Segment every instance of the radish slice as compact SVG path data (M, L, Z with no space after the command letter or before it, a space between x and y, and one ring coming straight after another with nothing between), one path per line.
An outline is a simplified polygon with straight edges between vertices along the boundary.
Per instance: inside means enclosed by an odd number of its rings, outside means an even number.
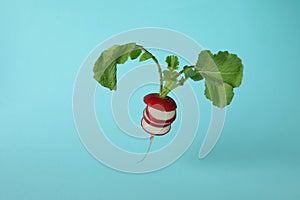
M155 127L150 124L149 124L143 119L142 118L141 124L142 128L148 133L152 135L163 135L169 132L171 127L170 125L165 127L159 128L160 127Z
M151 115L155 118L159 120L168 120L174 117L174 116L176 112L175 110L171 111L168 112L159 110L154 108L150 106L148 106L148 110Z
M153 122L161 124L164 123L164 124L168 123L172 123L176 118L176 111L172 111L172 114L161 114L163 113L157 114L156 111L152 111L155 110L147 106L146 111L145 111L148 118ZM169 115L166 117L162 115L164 115ZM160 112L162 111L157 111ZM170 113L169 111L168 113Z
M158 123L152 120L152 118L147 115L146 110L145 108L143 115L143 119L149 124L155 127L162 128L170 125L172 123L165 123L165 121L162 121L162 123Z
M155 93L151 93L153 94L149 94L144 97L144 101L148 106L153 108L159 110L166 112L172 111L176 110L177 107L175 102L172 98L167 96L168 97L163 98L159 97L159 94Z

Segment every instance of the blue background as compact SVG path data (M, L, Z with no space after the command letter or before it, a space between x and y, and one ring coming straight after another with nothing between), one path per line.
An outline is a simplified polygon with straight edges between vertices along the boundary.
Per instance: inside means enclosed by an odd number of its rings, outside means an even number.
M0 0L0 173L0 199L6 200L19 199L138 199L300 199L300 138L298 126L300 117L299 96L300 78L299 46L300 42L299 3L295 1L198 1L97 1L6 1ZM245 65L245 73L243 85L237 90L233 103L229 106L223 134L213 152L203 160L198 160L198 150L203 138L200 134L186 153L177 162L165 169L149 174L135 175L118 172L102 165L89 154L79 140L73 121L72 110L72 98L73 84L80 66L84 59L95 46L112 35L129 29L154 26L174 29L188 35L212 51L227 50L238 53Z

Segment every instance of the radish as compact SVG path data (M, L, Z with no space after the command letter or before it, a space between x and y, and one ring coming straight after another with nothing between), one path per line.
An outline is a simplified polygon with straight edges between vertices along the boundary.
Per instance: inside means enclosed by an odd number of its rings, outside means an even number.
M155 136L161 136L167 134L171 129L171 124L176 118L176 110L177 106L176 103L171 97L167 96L163 98L160 97L158 93L151 93L153 94L149 94L144 97L144 101L147 106L143 113L143 117L141 121L141 125L144 130L148 133L150 134L150 142L146 153L144 157L140 162L144 160L148 154L150 150L154 137Z
M149 94L144 97L144 101L147 106L145 110L144 109L143 117L141 123L142 127L145 131L151 135L156 136L163 135L169 132L171 128L171 124L176 118L176 110L177 106L174 100L170 97L160 98L158 93L151 93L153 94Z
M243 65L241 60L236 54L232 54L227 51L220 51L215 55L208 50L204 50L199 53L197 61L194 65L185 65L179 71L179 60L177 56L171 55L166 57L167 68L163 70L157 58L150 52L142 46L133 42L121 45L115 45L102 52L96 61L93 68L94 78L99 84L111 90L116 90L117 86L117 65L123 64L129 59L134 60L138 58L140 62L152 59L157 67L160 82L159 93L155 93L149 94L144 97L144 101L146 105L141 122L142 129L150 134L150 143L146 154L143 160L149 152L154 136L161 136L167 134L171 129L171 125L176 118L176 103L171 97L167 96L170 91L184 84L188 79L195 81L205 80L205 97L211 101L213 105L222 108L230 104L234 95L234 89L241 85L243 74Z

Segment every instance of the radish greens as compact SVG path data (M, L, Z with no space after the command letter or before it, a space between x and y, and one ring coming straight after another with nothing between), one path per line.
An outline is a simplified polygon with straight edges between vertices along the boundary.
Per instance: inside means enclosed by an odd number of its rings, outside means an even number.
M220 51L216 54L211 53L209 50L204 50L199 53L198 59L195 65L185 66L179 71L179 60L177 56L171 55L166 57L167 68L162 71L162 68L157 59L154 55L142 46L138 45L135 42L122 45L115 45L101 53L94 65L94 79L103 86L113 90L117 90L117 67L119 64L123 64L129 59L134 60L138 58L140 62L152 59L157 66L160 80L160 85L159 94L161 98L165 98L171 90L183 85L189 79L196 81L204 80L205 86L204 93L207 99L211 100L214 105L220 108L222 108L230 104L233 98L234 94L233 90L241 85L243 74L243 65L241 59L236 54L232 54L227 51Z

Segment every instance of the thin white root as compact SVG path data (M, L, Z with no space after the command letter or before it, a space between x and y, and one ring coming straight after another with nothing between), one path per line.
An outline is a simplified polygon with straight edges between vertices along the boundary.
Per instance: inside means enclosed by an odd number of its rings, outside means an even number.
M153 142L154 136L155 135L151 135L150 138L150 142L147 150L146 153L143 158L139 161L137 162L139 163L146 159L146 158L149 153Z

